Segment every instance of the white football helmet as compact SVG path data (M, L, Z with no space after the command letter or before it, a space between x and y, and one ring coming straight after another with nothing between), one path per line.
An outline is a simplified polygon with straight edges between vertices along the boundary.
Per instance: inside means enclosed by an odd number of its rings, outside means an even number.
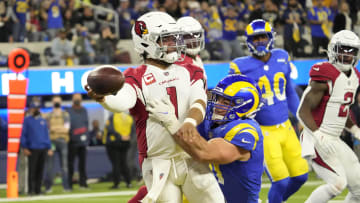
M360 41L358 37L354 32L347 30L343 30L334 34L330 41L330 42L328 46L328 51L327 53L329 58L329 62L331 63L337 68L341 71L347 71L356 66L358 62L359 58Z
M194 56L198 55L201 50L204 49L205 44L204 39L204 31L200 23L194 18L190 16L186 16L178 19L177 23L180 28L183 32L184 44L185 42L186 48L186 53L192 56Z
M147 58L151 58L160 60L164 61L168 63L174 63L181 57L181 53L185 48L182 35L179 26L177 26L175 19L166 13L164 12L148 12L137 19L132 29L132 38L134 45L136 51Z

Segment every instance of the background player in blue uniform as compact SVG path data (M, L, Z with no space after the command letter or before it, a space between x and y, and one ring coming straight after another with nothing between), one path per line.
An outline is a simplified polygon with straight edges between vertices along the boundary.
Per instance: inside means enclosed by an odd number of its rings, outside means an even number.
M255 119L260 124L262 132L264 136L264 152L266 167L266 171L272 183L268 196L269 203L280 203L288 199L292 194L296 192L307 179L308 167L306 160L301 157L301 147L296 134L288 118L288 108L294 116L295 115L299 104L299 99L296 93L290 77L290 59L288 53L281 49L273 49L274 41L274 33L272 28L269 23L259 19L251 22L246 28L247 46L252 55L234 59L230 64L230 74L238 73L243 74L256 81L261 89L265 104L257 114Z
M197 127L199 132L191 133L178 131L173 136L180 146L194 158L200 161L210 163L211 168L215 175L225 196L227 203L257 203L261 186L261 178L263 171L263 162L264 158L263 149L263 138L260 127L257 122L250 118L254 116L258 110L261 102L261 93L255 82L244 76L235 74L226 77L218 83L212 92L212 96L208 103L206 114L204 122ZM151 117L171 125L179 125L174 112L174 108L170 101L166 100L164 101L154 101L149 103L151 107L148 108ZM211 139L207 142L200 134Z

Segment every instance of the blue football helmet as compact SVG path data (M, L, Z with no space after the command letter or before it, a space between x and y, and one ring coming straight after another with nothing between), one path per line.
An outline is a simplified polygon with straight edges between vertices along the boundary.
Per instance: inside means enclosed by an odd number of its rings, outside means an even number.
M248 24L245 31L246 41L248 48L251 53L256 55L259 56L263 56L268 53L269 53L271 49L273 49L274 45L275 33L273 29L269 23L261 19L255 19L257 20L253 20L250 24ZM263 35L261 34L265 34L268 36L268 40L265 42L255 42L254 44L253 40L254 36L259 35Z
M213 90L211 90L212 95L208 101L207 111L206 114L205 119L212 121L221 122L233 121L234 120L246 118L250 118L254 117L256 113L260 108L262 101L261 93L260 89L255 82L251 79L243 75L237 74L228 75L228 76L221 80Z

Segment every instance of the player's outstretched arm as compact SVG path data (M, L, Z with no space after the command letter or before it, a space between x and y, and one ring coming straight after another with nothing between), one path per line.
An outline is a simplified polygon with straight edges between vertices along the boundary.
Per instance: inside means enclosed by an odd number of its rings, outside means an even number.
M137 97L136 98L136 93L133 87L132 88L130 84L125 83L123 87L118 91L116 95L104 95L95 93L88 85L85 86L85 90L87 91L88 96L98 102L106 109L112 112L121 112L126 111L131 108L135 106Z
M304 92L302 100L298 109L297 116L300 121L301 121L303 125L312 131L316 131L318 128L314 119L312 115L312 110L316 108L320 103L324 95L328 88L326 83L317 82L315 81L311 81L309 85Z

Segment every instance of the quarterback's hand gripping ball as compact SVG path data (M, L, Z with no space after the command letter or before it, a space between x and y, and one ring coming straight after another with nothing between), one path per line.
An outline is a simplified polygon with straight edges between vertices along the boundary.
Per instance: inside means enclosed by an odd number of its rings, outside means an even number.
M87 85L85 86L85 90L87 91L89 96L97 101L102 101L104 96L109 95L116 95L117 92L123 87L125 80L125 78L121 72L116 67L109 65L103 65L91 71L87 78Z

